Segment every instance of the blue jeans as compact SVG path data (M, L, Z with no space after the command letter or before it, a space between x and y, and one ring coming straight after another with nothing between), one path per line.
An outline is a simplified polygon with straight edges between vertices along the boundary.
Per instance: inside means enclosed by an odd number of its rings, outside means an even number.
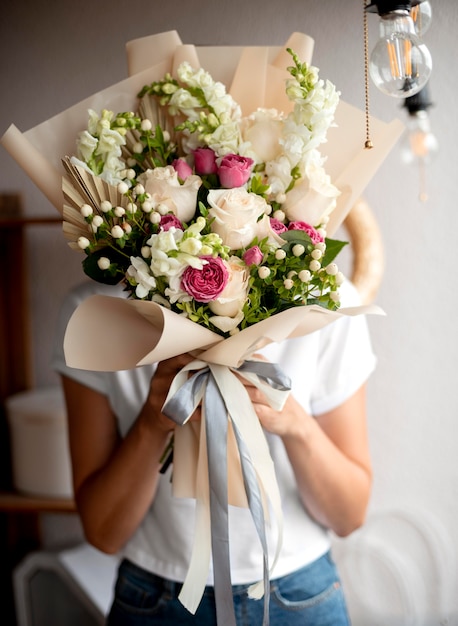
M178 600L181 584L169 581L141 569L125 559L120 566L115 592L115 598L107 622L107 626L193 626L217 626L213 587L207 587L196 614L189 613ZM328 553L309 565L289 575L271 581L270 618L270 626L349 626L350 624L342 589L334 563ZM261 626L263 617L263 600L253 600L247 597L247 585L234 585L233 596L237 626Z

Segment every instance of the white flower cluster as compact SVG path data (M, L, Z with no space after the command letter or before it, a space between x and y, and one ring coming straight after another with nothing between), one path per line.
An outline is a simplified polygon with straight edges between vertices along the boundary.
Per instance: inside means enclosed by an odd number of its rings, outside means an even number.
M77 158L73 157L72 161L90 172L97 172L101 178L111 185L115 185L123 179L126 166L122 158L122 148L126 143L126 127L113 125L114 113L108 110L103 110L100 116L94 110L89 109L89 120L87 129L79 133L77 141Z
M189 152L202 145L202 141L220 156L237 152L240 141L239 123L241 116L240 107L226 91L225 85L213 79L209 73L202 69L194 70L188 62L180 65L177 71L178 77L184 86L177 89L172 95L169 102L169 112L173 115L180 113L185 115L190 122L202 122L202 126L199 132L191 134L185 132L186 139L183 145L185 151ZM203 101L194 95L196 90L201 92ZM202 111L203 102L209 111L208 113Z

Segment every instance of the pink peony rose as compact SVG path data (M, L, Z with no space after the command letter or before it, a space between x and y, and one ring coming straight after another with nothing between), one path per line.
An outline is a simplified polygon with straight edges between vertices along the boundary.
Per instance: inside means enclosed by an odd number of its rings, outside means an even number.
M263 254L258 246L253 246L245 251L243 255L243 259L248 266L253 265L258 265L262 262L263 258Z
M319 243L324 241L324 239L317 231L314 227L307 223L302 221L293 221L288 225L288 230L300 230L304 231L309 235L311 239L313 244Z
M223 157L218 168L218 174L221 186L227 189L241 187L247 182L251 174L251 170L254 163L253 159L233 154Z
M183 230L183 225L181 221L173 214L167 214L162 216L159 224L162 231L168 231L172 226L178 229Z
M184 159L180 158L176 159L172 162L173 169L174 168L178 175L179 179L183 180L183 181L193 174L192 168L189 165Z
M270 225L272 229L275 233L280 234L288 230L284 223L279 220L275 218L270 218Z
M197 148L194 152L194 164L196 173L201 175L205 175L214 174L217 172L216 155L212 149L208 148Z
M223 260L218 257L205 256L200 257L207 262L203 265L202 270L188 266L183 273L181 280L181 287L194 299L199 302L206 303L216 299L222 293L228 282L229 278L229 272Z

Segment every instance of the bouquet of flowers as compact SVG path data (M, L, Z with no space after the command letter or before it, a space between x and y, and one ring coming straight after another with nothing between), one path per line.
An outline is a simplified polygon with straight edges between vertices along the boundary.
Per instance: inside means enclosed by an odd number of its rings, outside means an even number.
M227 527L228 503L249 506L265 556L263 581L249 589L253 597L268 596L268 580L281 546L282 520L281 501L268 446L240 376L261 388L273 408L282 410L289 383L275 365L258 361L252 355L266 344L313 332L343 315L378 312L377 307L340 308L339 286L344 279L334 260L345 243L330 238L401 133L401 124L386 125L372 119L376 150L362 151L353 130L365 117L340 101L335 86L320 79L316 68L302 61L295 45L287 46L289 63L271 61L269 48L244 49L240 57L225 49L224 63L213 47L206 58L217 69L236 59L230 90L198 65L181 58L196 51L182 44L173 31L131 42L129 65L136 68L130 78L104 90L22 135L12 124L1 142L62 214L64 233L72 248L85 252L84 271L95 280L114 285L122 281L130 298L92 296L80 305L68 324L64 347L68 366L103 371L127 369L196 350L196 360L181 371L174 380L164 410L183 427L175 430L173 479L174 495L197 498L195 540L188 573L179 598L192 613L196 611L206 583L209 560L213 556L218 622L232 624ZM265 541L265 518L275 520L279 538L271 565ZM186 421L203 397L202 424ZM339 135L331 146L327 135L340 113ZM307 37L296 32L290 39L302 44ZM66 176L58 169L65 153L72 155L63 159ZM154 58L157 64L148 67L147 58ZM211 420L204 407L213 406ZM215 520L222 525L213 533Z
M72 226L66 229L74 247L85 250L84 271L93 279L106 283L124 281L130 297L157 302L225 337L291 307L315 304L334 311L339 305L339 286L344 279L334 260L344 243L326 238L326 223L339 192L325 171L319 147L324 141L340 97L333 84L320 80L317 68L301 62L291 49L292 62L285 90L294 107L289 114L261 108L246 118L223 84L213 80L208 71L194 69L186 62L179 66L177 79L169 75L142 88L137 112L90 111L89 127L79 134L76 155L64 161L72 182L72 190L65 186L64 220Z

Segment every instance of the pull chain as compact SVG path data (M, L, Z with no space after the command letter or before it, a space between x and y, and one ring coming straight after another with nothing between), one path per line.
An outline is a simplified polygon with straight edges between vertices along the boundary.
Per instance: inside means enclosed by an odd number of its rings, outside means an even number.
M368 32L368 23L366 7L366 0L363 0L363 11L364 19L363 23L364 35L364 61L365 83L365 104L366 132L365 149L370 149L374 147L370 136L370 124L369 101L369 54L368 47L369 49Z

